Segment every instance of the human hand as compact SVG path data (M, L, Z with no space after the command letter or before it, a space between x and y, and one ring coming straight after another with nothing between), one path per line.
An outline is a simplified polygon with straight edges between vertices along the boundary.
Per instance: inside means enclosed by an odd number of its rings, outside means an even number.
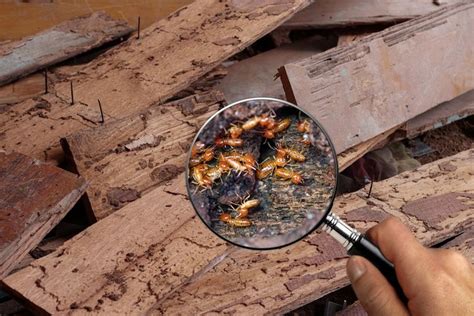
M462 255L455 251L443 249L430 249L421 245L412 234L409 229L398 220L392 217L370 229L367 233L368 238L379 247L383 254L394 264L397 278L408 300L408 306L404 305L397 296L395 291L376 267L363 257L355 256L351 257L347 264L347 271L355 292L362 305L369 315L471 315L474 311L474 268Z

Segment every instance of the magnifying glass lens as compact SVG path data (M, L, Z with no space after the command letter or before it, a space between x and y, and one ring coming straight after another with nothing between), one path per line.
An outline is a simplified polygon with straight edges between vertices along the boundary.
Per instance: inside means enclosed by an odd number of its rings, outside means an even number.
M223 239L243 247L258 249L266 249L283 247L304 237L316 228L326 216L332 205L336 190L337 164L334 148L326 133L317 121L298 107L287 102L274 99L260 98L240 101L223 109L210 118L197 134L189 153L187 176L188 190L192 204L200 217L211 230Z

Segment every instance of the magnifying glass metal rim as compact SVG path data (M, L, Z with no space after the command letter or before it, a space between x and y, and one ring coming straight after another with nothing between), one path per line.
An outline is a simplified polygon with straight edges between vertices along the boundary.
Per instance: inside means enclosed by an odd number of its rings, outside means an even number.
M324 224L325 220L332 208L336 196L338 183L338 173L339 175L337 156L334 145L328 134L320 122L305 110L294 104L287 101L268 97L256 97L252 98L244 99L232 103L224 107L215 113L209 118L206 121L200 128L193 139L186 158L185 179L187 192L194 210L200 219L206 226L211 231L220 238L236 246L252 250L271 250L278 249L289 246L303 239L316 230L316 229ZM215 232L202 217L196 208L193 202L192 195L189 185L189 165L191 157L191 153L192 147L198 139L199 136L204 129L213 119L226 110L236 105L245 103L250 101L267 101L278 102L294 108L303 113L315 122L318 127L324 135L330 146L334 159L335 183L331 198L322 217L314 227L300 237L290 242L278 246L261 248L238 244L237 242L228 239Z

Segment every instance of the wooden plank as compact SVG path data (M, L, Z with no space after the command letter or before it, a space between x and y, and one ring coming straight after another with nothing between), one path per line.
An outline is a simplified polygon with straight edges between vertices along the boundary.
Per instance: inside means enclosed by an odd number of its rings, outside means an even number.
M441 127L474 114L474 90L469 91L449 101L445 102L426 112L408 121L402 130L407 138L412 138L426 131Z
M32 249L46 236L67 213L85 191L86 185L84 179L56 167L44 164L21 154L0 151L0 279L4 278L21 260Z
M436 105L449 100L474 88L474 74L471 70L474 65L474 43L469 41L474 24L474 4L470 2L446 7L429 15L397 25L361 39L352 45L338 47L299 62L285 65L280 71L287 99L295 102L316 116L327 130L339 152L365 141L428 110ZM447 55L446 47L457 47Z
M222 93L214 91L209 93L193 96L159 106L152 106L148 110L114 122L109 125L90 130L85 130L69 136L62 141L63 146L75 165L76 171L90 183L86 194L87 202L92 218L101 219L158 186L164 184L184 171L185 157L191 142L200 127L224 102Z
M97 12L85 17L77 18L63 23L45 31L20 41L7 43L0 48L0 85L2 85L46 67L82 53L110 41L125 36L133 30L123 21L115 20L102 12Z
M224 60L241 50L275 28L289 18L293 13L309 4L311 0L277 0L256 2L250 1L233 1L226 3L216 0L198 0L154 24L142 32L140 39L134 37L95 59L79 71L54 79L51 89L55 94L41 97L51 105L50 110L41 117L24 114L37 104L31 100L19 104L0 115L0 122L5 121L0 127L0 143L4 149L14 149L40 159L62 160L62 153L57 140L65 135L64 130L73 133L85 127L99 126L100 114L97 100L100 99L107 124L110 120L125 117L168 99L217 66ZM34 146L24 144L29 135L36 135ZM75 104L71 107L70 84L73 80Z
M199 279L183 287L157 306L157 312L169 315L178 313L185 314L225 313L246 314L283 314L315 300L339 288L349 284L345 269L346 257L344 249L334 240L322 233L314 233L303 241L284 249L262 252L251 252L247 250L239 250L231 254L219 264ZM426 245L432 245L473 226L474 207L471 201L474 191L474 181L472 177L474 173L474 149L424 166L415 171L398 175L374 185L371 198L367 199L366 189L337 198L333 210L337 214L362 231L381 221L389 215L394 215L410 226L418 239Z
M187 199L183 176L169 184L159 187L95 224L66 243L55 252L34 262L28 267L4 279L2 284L8 292L25 301L37 310L50 313L81 313L87 310L119 314L151 312L170 314L193 314L197 312L224 311L251 314L267 312L278 313L290 310L348 283L344 269L345 253L336 241L317 233L300 242L285 249L263 252L237 250L224 244L197 219ZM467 196L474 193L474 185L472 180L474 149L378 183L374 187L371 199L367 199L365 190L339 197L333 211L363 230L391 214L397 216L414 229L418 239L429 245L444 239L472 224L473 206L467 202Z
M44 93L45 89L44 77L41 73L36 73L1 87L0 88L0 105L7 104L17 103L22 101Z
M383 1L377 0L360 1L354 0L316 0L313 4L297 13L294 17L285 23L282 27L294 29L319 28L348 27L356 25L366 25L382 23L394 23L403 21L428 14L439 9L439 8L460 1L452 0L442 1L440 5L435 5L433 0L398 0L394 1L388 0Z
M282 99L284 98L284 91L280 81L275 78L277 68L287 63L295 62L299 60L316 54L330 48L331 44L325 39L319 36L310 39L282 46L243 60L234 64L229 67L227 76L218 84L216 88L224 93L226 100L230 103L243 99L254 97L272 97Z

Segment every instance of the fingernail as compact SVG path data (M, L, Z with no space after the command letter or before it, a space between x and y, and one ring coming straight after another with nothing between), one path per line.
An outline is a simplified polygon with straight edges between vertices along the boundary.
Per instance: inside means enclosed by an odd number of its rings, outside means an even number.
M353 282L354 282L360 278L366 271L366 267L364 263L361 259L362 258L355 257L351 257L347 265L347 269L349 277L352 283Z

